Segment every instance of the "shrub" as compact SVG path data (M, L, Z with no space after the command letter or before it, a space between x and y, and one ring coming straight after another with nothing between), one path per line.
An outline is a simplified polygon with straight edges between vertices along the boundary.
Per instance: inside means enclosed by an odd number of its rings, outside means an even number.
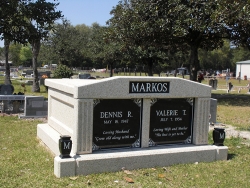
M65 65L59 64L54 72L54 78L70 78L73 74L72 70L68 67Z

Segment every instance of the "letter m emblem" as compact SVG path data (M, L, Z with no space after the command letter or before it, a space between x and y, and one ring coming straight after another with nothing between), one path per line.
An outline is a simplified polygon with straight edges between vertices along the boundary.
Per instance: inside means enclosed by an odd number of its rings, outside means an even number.
M64 142L64 149L71 149L70 146L70 142Z
M224 139L225 138L225 134L224 133L220 133L220 139Z

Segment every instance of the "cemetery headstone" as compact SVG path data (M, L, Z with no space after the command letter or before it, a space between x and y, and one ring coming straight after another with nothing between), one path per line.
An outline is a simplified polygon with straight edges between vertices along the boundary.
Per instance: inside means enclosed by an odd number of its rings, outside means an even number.
M32 75L33 74L33 70L27 70L25 71L26 75Z
M40 96L25 96L24 114L19 116L21 118L32 118L47 117L48 111L48 105L47 101L44 101L44 97Z
M39 81L39 85L44 85L44 81L45 79L44 78L40 78Z
M234 85L230 82L229 81L228 88L228 93L232 90L233 86Z
M46 73L49 79L51 76L51 71L46 71Z
M218 81L217 79L210 79L209 81L209 85L213 88L212 89L216 90L217 89L217 85Z
M48 123L37 125L37 135L44 143L56 156L54 159L54 172L57 177L84 175L95 173L118 171L123 167L127 169L150 168L157 166L165 166L183 163L193 163L199 161L209 162L217 160L226 160L228 148L225 146L208 145L209 118L210 110L211 87L206 85L179 78L167 77L154 77L118 76L100 80L84 79L45 79L45 84L48 88ZM70 158L61 158L58 148L60 137L65 135L72 140L72 146L67 144L67 149L71 150Z
M210 101L210 108L209 123L211 124L215 124L217 121L217 99L215 99L211 98Z
M14 87L11 85L0 85L0 95L12 95L14 91Z
M0 95L12 95L14 91L14 87L11 85L0 85ZM2 102L1 108L3 109L0 111L5 112L6 112L7 109L9 109L10 105L9 106L10 102L11 101L5 100Z

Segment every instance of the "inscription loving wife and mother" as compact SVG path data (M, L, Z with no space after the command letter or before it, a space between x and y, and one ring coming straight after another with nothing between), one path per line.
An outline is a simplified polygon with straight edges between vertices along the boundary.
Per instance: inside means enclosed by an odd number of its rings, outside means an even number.
M151 107L150 122L150 146L154 146L158 144L176 143L181 142L190 143L192 126L192 117L193 107L192 100L186 99L159 99L154 103L153 103Z

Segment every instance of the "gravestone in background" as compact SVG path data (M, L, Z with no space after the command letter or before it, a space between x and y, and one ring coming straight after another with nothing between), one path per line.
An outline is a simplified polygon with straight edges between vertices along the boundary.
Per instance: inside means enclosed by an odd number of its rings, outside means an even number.
M51 71L45 71L49 79L51 76Z
M217 109L217 99L215 99L211 98L210 101L210 117L209 115L210 119L209 117L209 123L216 123Z
M40 96L26 96L25 98L24 115L25 116L30 117L28 116L37 117L43 117L47 116L48 112L48 104L45 100L44 102L44 97Z
M39 85L41 85L39 86L44 85L44 81L45 79L44 78L40 78L39 81Z
M140 131L141 127L140 123L141 111L141 100L121 99L108 99L104 100L95 100L93 127L93 150L105 148L130 147L140 147Z
M14 87L11 85L0 85L0 95L12 95L14 91Z
M27 74L25 75L29 75L33 74L33 70L27 70L23 72Z
M4 85L0 85L0 95L12 95L14 91L14 87L11 85L6 85L2 84ZM7 108L9 108L10 101L6 100L4 100L1 106L2 106L1 109L2 112L6 112Z
M193 99L153 99L151 103L150 124L150 136L149 134L150 141L149 146L154 146L159 144L182 143L190 144L191 142L192 125L193 109Z

